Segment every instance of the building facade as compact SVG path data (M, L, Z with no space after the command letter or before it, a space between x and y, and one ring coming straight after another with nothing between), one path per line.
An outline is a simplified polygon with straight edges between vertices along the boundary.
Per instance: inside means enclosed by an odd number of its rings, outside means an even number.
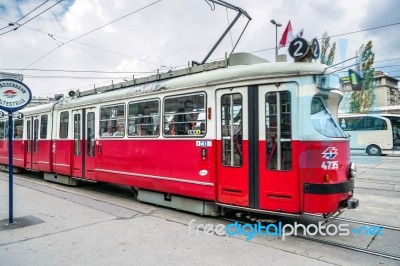
M376 112L384 107L400 105L400 94L398 84L398 80L394 78L389 76L381 71L376 71L374 76L375 92L376 99L372 107L372 111ZM339 112L344 113L348 113L350 106L350 100L352 93L351 86L349 81L344 81L342 85L343 87L344 96L340 104L339 108Z

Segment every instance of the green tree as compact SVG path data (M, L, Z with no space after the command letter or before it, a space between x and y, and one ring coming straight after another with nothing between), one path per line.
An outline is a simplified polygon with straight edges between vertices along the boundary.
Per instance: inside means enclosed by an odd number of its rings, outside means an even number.
M336 47L336 42L333 43L332 48L330 42L330 37L327 32L324 32L323 37L322 35L321 54L321 60L320 62L329 66L332 65L335 57ZM328 49L331 48L330 50Z
M362 91L353 91L350 101L350 113L365 113L370 110L374 103L376 98L375 91L374 77L375 71L373 66L375 55L372 50L373 46L372 41L369 41L363 49L360 57L361 63L358 67L358 70L362 72L363 76Z

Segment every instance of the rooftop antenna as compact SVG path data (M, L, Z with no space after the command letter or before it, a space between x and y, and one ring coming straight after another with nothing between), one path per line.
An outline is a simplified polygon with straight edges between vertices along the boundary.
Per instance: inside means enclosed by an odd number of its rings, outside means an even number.
M248 21L243 30L231 52L231 54L232 54L243 34L249 23L252 18L247 14L247 12L240 8L224 1L220 0L204 0L207 2L211 2L233 10L236 10L238 13L234 20L229 24L227 28L212 48L208 53L201 63L199 63L195 61L192 62L192 65L200 65L205 63L218 46L224 38L240 17L242 15L246 16L248 19Z

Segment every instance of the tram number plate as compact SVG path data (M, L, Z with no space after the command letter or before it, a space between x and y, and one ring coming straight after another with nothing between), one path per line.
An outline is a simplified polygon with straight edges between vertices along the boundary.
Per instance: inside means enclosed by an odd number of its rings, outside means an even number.
M330 169L334 170L339 168L338 161L323 161L321 167L322 168L326 170Z
M212 142L210 141L196 141L196 146L205 147L210 147L212 146Z

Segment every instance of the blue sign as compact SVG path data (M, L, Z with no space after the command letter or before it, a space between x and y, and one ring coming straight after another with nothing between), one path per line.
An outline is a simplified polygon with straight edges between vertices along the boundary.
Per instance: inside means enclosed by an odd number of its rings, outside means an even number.
M0 79L0 109L2 109L9 112L13 112L21 109L27 105L31 101L32 95L30 89L26 85L21 82L17 80L11 79Z

